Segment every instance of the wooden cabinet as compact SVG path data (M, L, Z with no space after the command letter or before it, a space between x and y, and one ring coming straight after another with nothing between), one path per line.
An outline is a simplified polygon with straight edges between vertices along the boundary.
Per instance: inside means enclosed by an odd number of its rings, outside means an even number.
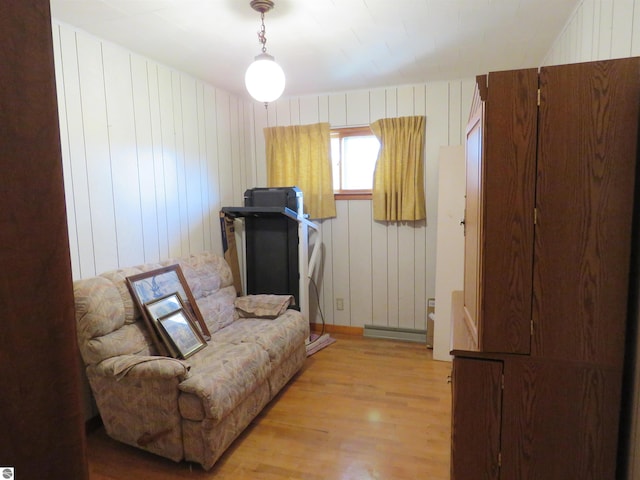
M537 117L537 69L493 73L479 77L474 107L467 131L467 184L465 218L465 257L464 300L465 324L479 351L526 353L530 352L531 308Z
M452 430L452 446L456 460L452 465L452 478L500 479L500 437L502 410L502 397L503 363L495 360L481 360L458 357L453 360L453 389L452 393L453 409L458 414L453 417Z
M632 228L640 111L640 58L623 59L493 73L479 77L467 134L467 193L465 219L465 260L464 307L454 339L452 478L456 480L477 479L604 480L616 478L616 458L627 313Z

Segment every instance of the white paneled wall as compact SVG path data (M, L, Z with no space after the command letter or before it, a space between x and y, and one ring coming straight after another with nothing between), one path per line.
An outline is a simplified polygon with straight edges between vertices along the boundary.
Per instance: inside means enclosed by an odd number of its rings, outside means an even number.
M337 218L320 221L323 246L323 264L318 277L321 309L328 324L359 327L373 325L417 329L424 329L426 320L426 300L435 296L436 223L438 190L438 153L441 146L462 145L474 84L471 80L434 82L425 84L283 99L265 109L260 106L254 110L255 162L256 185L266 185L266 175L263 127L329 122L332 127L367 125L381 117L426 115L425 187L427 202L427 220L422 222L389 223L373 221L370 200L337 201ZM344 310L336 310L336 299L344 299ZM311 321L321 322L320 317L316 315Z
M640 0L583 0L579 4L544 61L544 65L550 65L635 56L640 55ZM624 419L624 425L631 429L630 444L621 457L628 459L628 470L626 478L632 480L640 479L640 356L636 353L634 386L632 402L634 414L630 421ZM636 352L640 351L640 334L635 333ZM637 297L639 292L634 292Z
M640 0L582 0L577 7L566 24L564 29L543 61L543 65L554 65L626 57L640 55Z
M74 278L85 278L108 270L206 250L222 251L218 213L221 206L237 204L242 201L243 192L254 177L248 170L246 160L252 139L247 126L249 105L233 96L182 73L146 59L66 25L53 23L56 74L69 227Z
M438 159L440 146L461 145L473 88L473 80L443 82L285 99L264 108L93 36L71 26L53 22L56 74L73 274L75 279L89 277L110 269L134 265L211 249L222 252L218 214L222 206L241 205L245 189L266 184L263 127L328 121L333 126L363 125L385 116L426 115L425 185L427 200L427 222L392 224L373 222L370 201L338 201L338 217L322 222L323 262L319 279L320 302L326 323L349 326L375 325L425 329L427 299L435 294L435 271ZM337 298L344 299L344 311L334 308Z

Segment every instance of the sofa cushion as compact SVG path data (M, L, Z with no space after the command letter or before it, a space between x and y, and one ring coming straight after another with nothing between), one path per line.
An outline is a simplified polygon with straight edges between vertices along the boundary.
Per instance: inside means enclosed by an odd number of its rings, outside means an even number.
M173 260L162 262L167 265L178 263L179 264L209 331L212 334L225 327L239 317L234 307L234 301L236 296L231 269L223 258L210 252L196 254Z
M221 420L260 385L265 382L271 371L271 366L267 353L257 345L248 343L238 344L211 343L208 347L192 356L185 362L191 366L189 378L180 383L179 388L182 393L179 399L179 406L182 417L191 420L202 420L206 418L214 422Z
M309 325L304 316L294 310L287 310L284 314L275 319L241 318L212 336L211 342L236 343L254 343L264 349L268 354L273 365L279 365L285 358L289 357L294 350L304 343L309 334Z

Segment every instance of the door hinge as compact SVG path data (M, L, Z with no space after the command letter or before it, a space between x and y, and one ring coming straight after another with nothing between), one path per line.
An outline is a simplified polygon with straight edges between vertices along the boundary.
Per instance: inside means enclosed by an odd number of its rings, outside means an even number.
M502 466L501 461L501 452L499 452L498 455L498 467L501 467Z
M538 87L537 94L537 106L540 106L541 104L541 91Z
M530 333L532 337L534 334L534 324L533 320L531 320L530 325Z
M538 216L537 212L537 208L534 208L533 217L533 221L534 225L537 225L537 216Z
M501 376L501 389L504 390L505 384L505 378L503 373Z

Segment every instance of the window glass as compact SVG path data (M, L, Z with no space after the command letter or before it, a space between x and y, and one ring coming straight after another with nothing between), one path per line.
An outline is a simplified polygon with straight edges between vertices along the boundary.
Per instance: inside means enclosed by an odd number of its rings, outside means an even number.
M356 127L354 128L345 128L332 130L331 149L333 168L333 176L334 192L339 193L371 193L373 182L373 176L379 148L379 141L371 132L368 127Z

